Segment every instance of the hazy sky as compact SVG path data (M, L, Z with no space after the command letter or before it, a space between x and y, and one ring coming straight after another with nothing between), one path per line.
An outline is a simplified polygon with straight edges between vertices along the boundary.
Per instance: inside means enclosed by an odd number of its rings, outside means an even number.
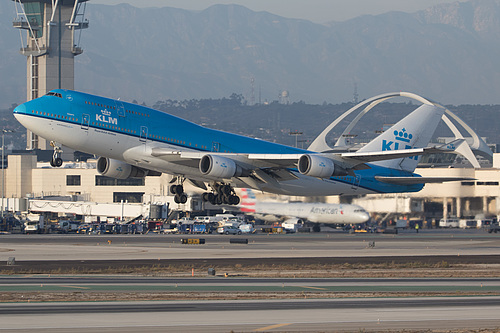
M267 11L285 17L307 19L315 22L322 23L334 20L339 21L366 14L371 14L375 15L391 11L397 11L414 12L437 4L444 3L457 2L457 0L306 0L220 0L90 0L89 5L93 3L100 4L109 4L128 3L137 7L173 7L194 10L202 10L214 4L240 4L254 11Z

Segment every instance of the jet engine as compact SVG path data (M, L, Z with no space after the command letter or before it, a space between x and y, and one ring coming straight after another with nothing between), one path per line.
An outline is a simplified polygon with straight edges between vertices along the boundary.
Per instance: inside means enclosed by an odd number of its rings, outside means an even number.
M156 176L161 175L161 173L144 169L139 168L118 160L111 159L104 157L100 157L97 162L97 171L102 175L118 179L139 178L143 178L148 175L152 176Z
M319 155L305 154L300 157L298 163L298 169L301 174L313 177L320 178L328 178L332 176L344 176L348 174L345 169L335 164L333 160Z
M299 218L289 218L284 221L284 223L297 224L304 224L304 220Z
M335 170L335 166L334 162L330 159L321 156L305 154L299 158L298 167L299 172L304 175L320 178L328 178L334 174Z
M199 165L199 169L202 174L208 176L219 178L227 178L238 177L243 176L245 172L234 160L224 157L216 155L204 155L200 161Z

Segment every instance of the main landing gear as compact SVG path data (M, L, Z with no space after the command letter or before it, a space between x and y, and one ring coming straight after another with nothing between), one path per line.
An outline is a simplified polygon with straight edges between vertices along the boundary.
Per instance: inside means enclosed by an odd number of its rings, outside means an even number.
M50 144L54 149L53 157L52 158L50 162L50 165L53 167L61 167L63 163L63 161L61 157L62 153L62 151L61 147L57 146L55 142L51 140Z
M213 205L219 205L223 204L232 205L237 205L240 203L240 199L235 193L234 189L229 185L221 183L216 183L212 185L213 192L207 192L203 193L202 198L204 202L209 202Z
M179 185L172 185L170 188L170 192L175 195L174 198L175 203L180 204L185 204L187 201L187 196L184 192L183 185L181 184Z
M213 205L220 205L224 204L229 205L238 205L240 202L240 198L236 194L233 188L229 185L222 183L215 183L211 185L213 192L204 192L201 199L205 202L209 202ZM175 203L180 204L185 204L187 201L187 196L184 192L184 189L182 184L183 180L178 178L176 179L174 178L171 183L177 182L179 184L170 186L170 193L174 195L174 199Z

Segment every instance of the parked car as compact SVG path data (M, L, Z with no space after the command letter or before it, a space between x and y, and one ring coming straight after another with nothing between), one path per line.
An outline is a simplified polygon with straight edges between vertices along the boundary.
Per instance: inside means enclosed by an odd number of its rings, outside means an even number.
M222 226L224 227L219 227L217 230L218 233L223 234L227 234L225 235L232 234L237 234L239 235L243 232L238 228L237 228L230 226Z

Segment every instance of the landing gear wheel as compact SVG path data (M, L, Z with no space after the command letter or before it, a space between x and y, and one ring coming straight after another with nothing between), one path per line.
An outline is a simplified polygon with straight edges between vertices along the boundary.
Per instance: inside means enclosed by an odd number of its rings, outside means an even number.
M63 163L63 160L62 159L58 157L59 158L55 158L54 163L55 166L57 167L61 167Z
M56 158L54 159L55 158L51 159L50 164L53 167L61 167L63 163L63 160L60 158Z
M58 167L62 166L63 162L62 157L61 159L62 151L61 147L57 146L56 142L52 141L51 140L50 144L54 149L53 156L50 162L50 165L53 167Z
M312 228L312 231L315 232L320 232L321 230L321 228L319 224L314 224Z
M239 205L241 201L239 196L234 196L233 206L234 205Z
M172 185L170 188L171 195L172 194L179 195L179 196L183 194L184 190L182 185Z
M181 194L176 194L174 197L174 202L178 204L185 204L187 201L187 195L183 193Z
M223 203L223 199L221 195L217 194L214 197L214 201L216 205L221 205Z
M182 185L177 185L175 189L177 195L181 196L183 194L184 190Z
M203 201L209 202L213 205L219 205L223 204L228 205L238 205L240 202L240 198L236 194L234 190L231 185L226 184L222 183L213 183L211 186L213 191L212 193L208 192L204 193L202 196Z
M224 185L220 187L220 189L222 193L223 194L227 196L229 196L231 194L232 190L230 186L228 185Z
M205 192L204 194L203 192L202 199L204 202L208 202L212 203L214 200L214 194L210 192Z

